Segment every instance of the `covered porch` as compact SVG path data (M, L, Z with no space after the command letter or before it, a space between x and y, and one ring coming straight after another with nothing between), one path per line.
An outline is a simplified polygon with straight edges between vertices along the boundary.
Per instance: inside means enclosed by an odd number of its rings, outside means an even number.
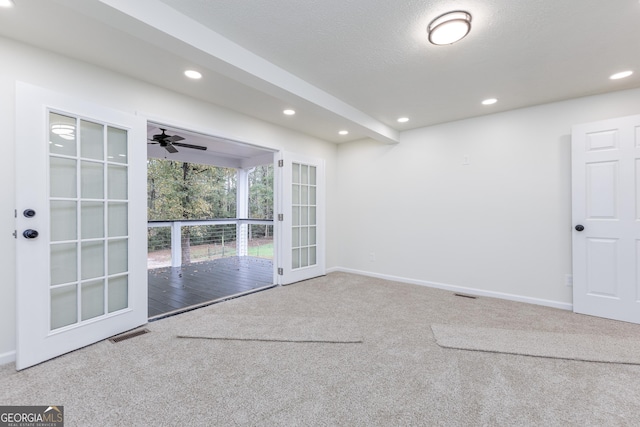
M150 319L160 318L274 286L274 230L272 217L251 218L249 174L254 167L273 164L273 152L268 150L224 139L157 124L148 123L149 140L163 128L170 135L180 135L190 144L201 147L197 151L180 144L177 152L170 151L158 144L148 144L148 157L158 159L235 169L235 214L237 218L148 220L148 315Z

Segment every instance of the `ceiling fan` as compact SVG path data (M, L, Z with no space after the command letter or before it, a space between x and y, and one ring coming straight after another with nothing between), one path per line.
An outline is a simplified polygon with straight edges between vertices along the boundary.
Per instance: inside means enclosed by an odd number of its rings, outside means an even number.
M166 134L166 129L159 128L163 133L154 135L153 138L149 140L149 144L158 144L166 149L169 153L174 153L178 152L176 146L193 149L202 150L206 150L207 147L178 142L186 139L178 135L173 135L171 136Z

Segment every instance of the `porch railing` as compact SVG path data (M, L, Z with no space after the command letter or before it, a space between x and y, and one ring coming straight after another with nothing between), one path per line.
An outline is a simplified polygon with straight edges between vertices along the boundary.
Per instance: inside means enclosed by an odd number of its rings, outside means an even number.
M273 220L241 219L215 219L211 220L152 221L148 221L148 269L171 266L176 267L191 263L225 257L238 256L253 256L263 258L273 259Z

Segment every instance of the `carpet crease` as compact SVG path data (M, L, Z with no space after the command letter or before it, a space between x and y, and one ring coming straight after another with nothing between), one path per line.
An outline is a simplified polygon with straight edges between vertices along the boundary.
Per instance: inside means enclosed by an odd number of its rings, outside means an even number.
M590 362L610 363L640 365L640 340L616 338L603 335L574 334L555 332L514 330L495 328L436 324L432 324L431 328L438 345L445 348L551 358Z

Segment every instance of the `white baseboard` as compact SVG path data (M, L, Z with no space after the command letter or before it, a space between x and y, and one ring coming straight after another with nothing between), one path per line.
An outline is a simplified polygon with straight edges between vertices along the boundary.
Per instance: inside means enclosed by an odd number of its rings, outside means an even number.
M0 354L0 365L4 365L10 363L15 362L16 358L16 352L14 351L4 353Z
M335 267L327 269L327 273L334 272L342 272L355 274L404 283L412 284L434 288L478 296L483 296L538 305L572 311L574 306L570 303L567 303L518 295L459 286L407 278L358 270L339 267Z

